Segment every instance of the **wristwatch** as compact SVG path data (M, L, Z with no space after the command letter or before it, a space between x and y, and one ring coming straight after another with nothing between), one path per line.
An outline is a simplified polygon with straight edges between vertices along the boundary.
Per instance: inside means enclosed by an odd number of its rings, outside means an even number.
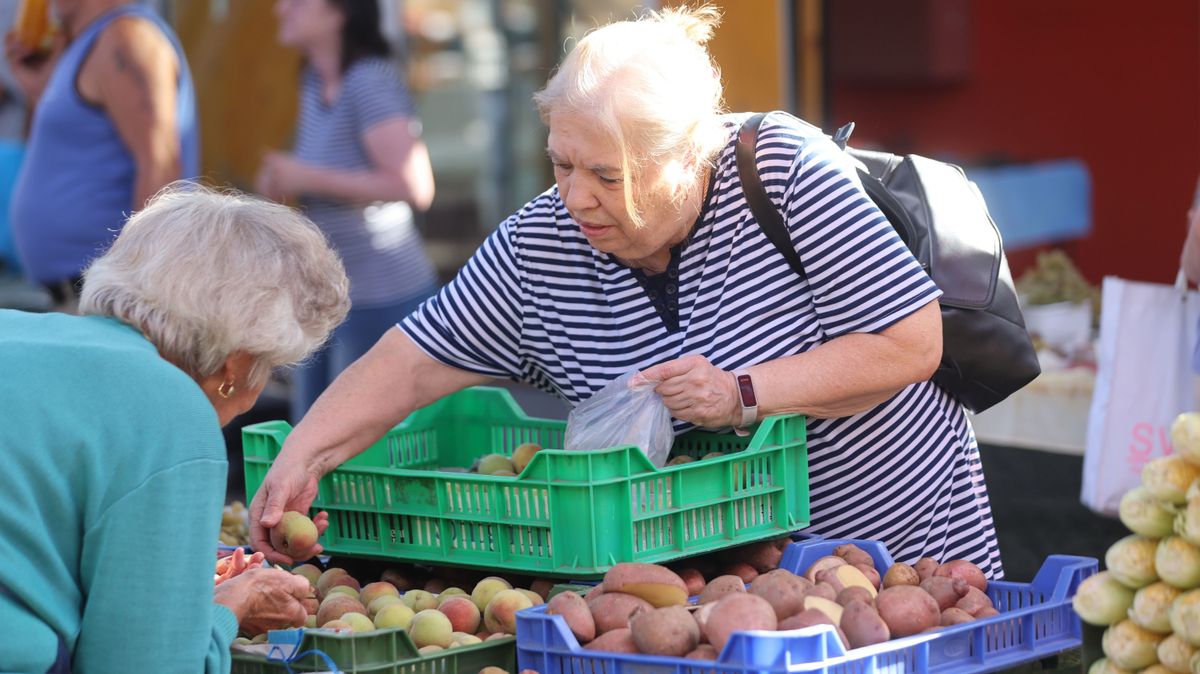
M758 403L750 373L744 369L734 371L735 382L737 387L741 409L741 423L734 428L736 434L743 436L750 434L748 428L756 422L758 417Z

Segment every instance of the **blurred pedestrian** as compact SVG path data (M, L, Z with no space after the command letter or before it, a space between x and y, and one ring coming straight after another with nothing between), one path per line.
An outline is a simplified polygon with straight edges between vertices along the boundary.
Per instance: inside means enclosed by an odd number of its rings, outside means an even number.
M293 375L291 418L297 422L336 375L368 350L391 327L437 290L436 273L413 222L413 209L427 210L434 196L434 182L427 149L420 137L420 126L412 99L389 60L390 48L382 33L378 3L364 0L278 0L279 42L302 52L306 63L302 76L299 121L293 153L272 152L266 155L257 180L258 191L276 200L296 197L308 216L327 234L341 255L351 282L352 309L345 323L336 330L328 346Z
M193 83L181 45L167 24L149 7L126 0L51 0L62 29L47 54L35 53L10 34L6 41L7 59L32 111L27 153L13 196L11 215L15 242L27 277L49 289L59 309L72 312L78 297L82 270L118 234L129 212L140 210L148 199L173 180L197 176L199 147Z

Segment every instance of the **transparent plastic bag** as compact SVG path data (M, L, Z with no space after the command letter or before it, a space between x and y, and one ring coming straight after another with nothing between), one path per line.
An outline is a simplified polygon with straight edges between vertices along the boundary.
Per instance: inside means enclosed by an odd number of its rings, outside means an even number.
M635 370L619 377L573 409L568 416L564 449L575 451L594 450L626 445L636 445L656 467L663 467L667 461L674 437L670 414L659 395L653 390L658 383L642 379Z

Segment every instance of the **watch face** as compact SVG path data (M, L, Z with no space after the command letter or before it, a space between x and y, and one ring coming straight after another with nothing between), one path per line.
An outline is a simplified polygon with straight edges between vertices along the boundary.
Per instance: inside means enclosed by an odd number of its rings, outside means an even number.
M741 399L742 407L757 407L757 401L749 374L742 374L737 377L737 382Z

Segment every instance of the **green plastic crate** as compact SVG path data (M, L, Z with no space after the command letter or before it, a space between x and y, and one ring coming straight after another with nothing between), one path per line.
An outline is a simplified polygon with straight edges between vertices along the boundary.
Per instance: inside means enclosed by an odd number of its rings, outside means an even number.
M301 636L298 648L289 643L280 647L280 653L322 651L346 674L366 673L375 674L444 674L452 672L474 673L488 666L496 666L509 671L516 671L515 639L505 639L449 649L422 656L404 629L396 628L354 634L306 630L287 630L288 637ZM274 674L291 671L296 672L329 672L329 664L317 655L311 653L288 663L234 650L232 654L231 674Z
M677 437L671 454L698 458L720 450L725 456L658 469L634 446L579 452L544 448L517 478L438 471L445 467L467 467L483 453L509 454L522 442L536 442L546 448L563 447L565 422L527 417L505 389L481 387L461 391L415 412L368 449L321 479L313 510L328 510L331 523L321 542L328 553L517 571L550 576L596 577L618 562L663 562L793 532L810 524L805 419L797 414L765 418L751 438L694 431ZM284 421L271 421L243 428L245 476L248 493L255 493L292 427Z

